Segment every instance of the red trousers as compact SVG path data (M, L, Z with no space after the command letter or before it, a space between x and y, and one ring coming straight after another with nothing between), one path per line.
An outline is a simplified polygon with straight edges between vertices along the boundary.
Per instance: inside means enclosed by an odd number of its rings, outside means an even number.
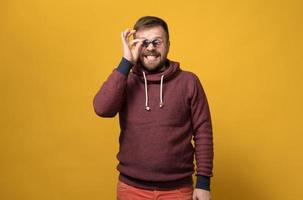
M169 190L161 191L163 190L148 190L140 188L137 188L126 184L120 181L118 181L117 188L117 200L192 200L193 191L193 187L191 186L185 186L177 189Z

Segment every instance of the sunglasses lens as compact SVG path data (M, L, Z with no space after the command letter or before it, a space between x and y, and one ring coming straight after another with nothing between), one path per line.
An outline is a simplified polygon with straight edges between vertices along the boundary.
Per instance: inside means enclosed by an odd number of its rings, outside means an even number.
M153 46L156 47L160 44L160 41L159 40L155 40L153 41L152 42Z
M149 41L148 40L144 40L142 45L145 47L147 47L149 45Z
M147 39L145 40L144 40L142 44L144 47L148 47L150 43L154 46L152 47L158 47L161 43L161 41L156 39L157 40L149 41Z

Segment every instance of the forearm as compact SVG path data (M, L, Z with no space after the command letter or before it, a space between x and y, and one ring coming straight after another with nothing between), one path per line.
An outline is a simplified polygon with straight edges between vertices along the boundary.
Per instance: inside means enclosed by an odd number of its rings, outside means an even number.
M212 176L213 162L213 155L214 157L213 148L213 139L212 134L211 127L207 127L207 130L206 130L200 134L197 134L194 139L195 147L195 155L197 166L197 175L201 175L210 177ZM206 125L209 126L211 125Z
M199 130L202 132L196 133L194 140L195 146L195 157L196 161L197 181L196 188L202 189L210 191L210 179L213 175L212 171L213 167L213 155L214 157L213 148L213 143L212 128L211 123L209 118L209 121L205 121L201 126Z

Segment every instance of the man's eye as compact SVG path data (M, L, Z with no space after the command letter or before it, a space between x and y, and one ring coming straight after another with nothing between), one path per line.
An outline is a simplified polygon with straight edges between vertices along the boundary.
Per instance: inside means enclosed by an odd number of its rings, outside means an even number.
M143 46L148 46L149 44L148 40L144 40L143 42Z
M153 43L154 46L157 46L162 42L158 40L154 40Z

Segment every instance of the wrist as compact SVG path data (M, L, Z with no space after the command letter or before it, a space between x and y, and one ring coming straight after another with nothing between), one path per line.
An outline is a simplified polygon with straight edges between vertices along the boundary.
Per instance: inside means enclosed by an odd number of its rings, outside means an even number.
M210 191L210 177L205 176L201 175L197 175L196 188L202 189Z
M128 60L127 58L123 57L122 58L119 65L118 64L117 70L122 73L122 74L127 75L129 74L131 67L132 69L133 63Z
M126 59L128 62L133 63L132 58L128 57L130 56L123 55L122 59L123 58Z

